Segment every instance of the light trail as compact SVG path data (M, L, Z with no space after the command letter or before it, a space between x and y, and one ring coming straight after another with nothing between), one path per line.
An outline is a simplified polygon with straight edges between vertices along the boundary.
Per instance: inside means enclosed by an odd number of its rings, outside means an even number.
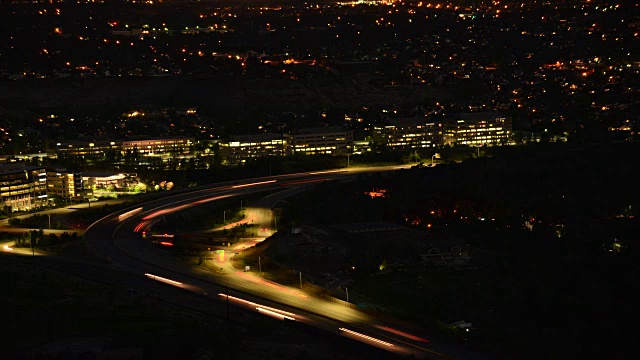
M200 200L170 208L159 210L152 213L144 217L142 220L146 221L163 215L172 213L177 212L189 207L208 202L218 200L232 196L230 193L229 195L225 195L217 196Z
M286 320L285 319L294 321L295 319L291 317L269 310L265 309L261 307L256 307L256 309L258 312L267 314L280 319L282 320Z
M375 325L377 328L395 334L414 340L427 343L431 341L411 334L405 332L388 327Z
M167 246L172 246L170 247L174 246L174 244L170 242L166 242L162 241L164 242L159 242L160 245Z
M4 251L12 251L15 250L8 245L4 245L3 247Z
M144 208L140 207L139 208L126 212L118 216L118 220L120 221L124 221L125 219L129 218L142 211L143 209Z
M149 220L162 215L181 210L188 207L189 206L187 203L186 205L182 205L177 207L167 209L159 210L143 218L144 221Z
M215 197L199 200L193 203L194 204L200 204L204 203L221 199L226 198L232 196L231 194L229 195L223 195Z
M164 233L166 234L160 234L152 235L152 238L174 238L175 236L174 234L170 234Z
M307 174L311 175L326 174L333 173L337 173L348 172L345 170L329 170L329 171L311 172Z
M268 181L258 182L254 183L238 185L232 186L232 188L239 188L251 186L260 185L266 184L273 183L277 182L277 180L270 180Z
M309 296L302 294L300 294L292 290L287 288L268 281L253 277L241 271L236 271L237 274L257 283L261 283L281 291L288 292L302 298L306 298Z
M169 279L155 275L147 273L144 274L144 275L149 278L168 284L176 286L180 286L183 285L182 283L174 280Z
M145 223L144 221L143 221L134 228L134 232L138 232L144 227Z
M359 333L345 328L339 328L339 330L346 332L350 334L358 336L366 339L389 347L393 347L394 345L390 343Z
M318 179L303 180L297 181L287 182L279 184L281 186L286 186L302 184L320 182L330 180L329 178L320 178Z
M217 295L224 297L228 297L228 298L239 302L244 303L253 307L266 309L277 313L281 315L286 315L292 317L298 315L286 311L256 303L250 301L221 293Z

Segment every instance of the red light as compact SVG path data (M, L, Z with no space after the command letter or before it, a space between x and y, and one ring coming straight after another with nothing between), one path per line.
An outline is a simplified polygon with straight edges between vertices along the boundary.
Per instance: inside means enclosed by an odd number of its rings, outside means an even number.
M405 337L410 338L410 339L422 342L429 342L429 340L398 330L389 327L381 326L376 326L377 328Z
M169 242L159 242L160 245L167 246L174 246L174 244Z

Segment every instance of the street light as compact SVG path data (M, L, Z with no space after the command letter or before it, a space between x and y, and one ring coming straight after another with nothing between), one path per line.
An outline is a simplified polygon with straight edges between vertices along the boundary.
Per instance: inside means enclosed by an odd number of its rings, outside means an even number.
M432 159L431 164L432 168L434 165L434 158L440 159L440 154L438 153L434 153L432 156L431 161Z
M272 209L270 209L270 214L272 219L274 223L274 230L278 231L277 230L277 218L274 214Z

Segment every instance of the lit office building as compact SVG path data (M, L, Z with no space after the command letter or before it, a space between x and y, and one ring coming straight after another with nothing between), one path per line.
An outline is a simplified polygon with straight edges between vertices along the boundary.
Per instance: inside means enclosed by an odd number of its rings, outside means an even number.
M434 148L442 145L442 124L427 117L416 117L414 118L388 119L382 124L375 126L373 130L373 136L374 144L385 147L389 150L406 150L426 148Z
M44 167L36 166L28 166L23 163L8 163L4 164L0 164L0 200L3 206L4 212L22 211L26 211L43 206L47 204L46 172Z
M83 200L83 180L81 172L74 172L62 167L51 167L46 169L47 187L47 194L49 198L56 196L66 199L70 199Z
M475 113L450 114L444 122L444 143L450 145L467 145L472 146L508 144L511 140L512 130L512 124L509 118L494 112L479 112Z
M224 163L235 164L245 161L249 159L267 156L284 156L286 143L281 134L264 133L266 134L244 135L232 137L230 140L218 142L219 146L220 155Z
M56 154L62 158L71 158L91 160L94 159L104 159L109 151L118 152L122 151L120 142L113 140L79 140L77 141L71 141L63 143L56 143Z
M187 155L191 154L191 148L194 144L194 138L159 138L139 140L127 140L122 142L122 151L125 152L137 150L139 154L144 155L168 154L177 155Z
M350 129L346 131L338 127L328 127L324 128L312 128L302 129L292 134L284 134L287 140L288 154L295 154L300 153L310 155L324 154L337 155L345 155L353 153L353 133Z
M137 174L135 173L130 174L110 172L85 172L82 174L83 184L86 188L106 188L110 186L117 188L123 188L127 186L128 179L137 179Z

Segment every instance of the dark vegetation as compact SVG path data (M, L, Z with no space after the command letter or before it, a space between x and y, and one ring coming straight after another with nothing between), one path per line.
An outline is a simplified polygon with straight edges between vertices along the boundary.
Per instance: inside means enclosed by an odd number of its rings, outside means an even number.
M372 276L378 272L377 262L389 253L388 244L367 244L368 250L377 261L359 266L360 284L349 289L376 296L399 314L428 322L427 317L453 321L464 318L474 324L475 329L464 337L470 345L490 352L501 358L541 358L639 355L631 346L633 335L629 326L640 320L640 313L631 294L640 290L638 261L640 257L638 210L640 203L639 176L635 168L640 149L637 144L587 145L562 144L547 144L538 146L497 149L489 157L469 160L461 164L446 164L431 168L404 170L388 176L363 177L354 184L333 183L321 185L314 191L301 194L295 201L291 200L283 224L309 223L322 224L379 221L390 221L423 230L436 237L453 236L462 238L472 248L471 255L481 268L464 272L442 269L423 270ZM386 197L370 198L364 191L387 190ZM480 262L480 254L491 254L492 261Z
M48 228L49 224L49 216L41 214L37 214L26 218L13 218L9 219L9 225L13 227L32 228ZM51 229L65 229L65 227L62 223L58 221L51 222Z
M64 232L58 235L54 233L45 234L43 230L41 229L37 231L31 231L31 234L27 233L17 234L13 237L15 240L14 247L19 248L28 248L32 247L35 249L49 249L58 245L69 243L73 243L77 244L79 239L77 232L68 233L70 232Z

